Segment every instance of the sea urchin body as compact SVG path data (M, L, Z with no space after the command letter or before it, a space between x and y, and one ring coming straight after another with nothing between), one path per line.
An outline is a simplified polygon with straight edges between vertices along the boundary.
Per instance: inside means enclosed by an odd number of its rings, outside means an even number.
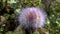
M20 13L19 14L18 19L20 26L24 28L25 29L30 29L30 28L34 29L38 28L42 28L46 22L46 12L45 14L44 10L41 9L36 7L30 7L22 9Z

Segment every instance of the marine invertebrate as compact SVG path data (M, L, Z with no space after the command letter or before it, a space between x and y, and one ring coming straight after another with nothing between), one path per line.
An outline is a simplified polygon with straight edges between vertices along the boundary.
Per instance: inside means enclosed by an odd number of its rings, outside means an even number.
M39 28L42 28L46 22L46 14L44 10L37 7L29 7L22 9L20 13L19 12L18 20L20 25L23 29L30 30L31 28L31 30Z

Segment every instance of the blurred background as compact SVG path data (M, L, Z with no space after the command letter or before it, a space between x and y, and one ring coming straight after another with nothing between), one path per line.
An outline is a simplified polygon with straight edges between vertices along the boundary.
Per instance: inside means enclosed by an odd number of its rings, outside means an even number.
M22 34L24 31L20 28L19 27L20 31L18 32L14 32L14 31L17 27L19 24L16 22L18 22L17 19L18 14L22 8L34 6L41 8L43 8L47 14L47 21L45 26L43 27L48 30L46 31L49 31L49 34L60 34L60 0L0 0L0 34ZM37 32L32 33L35 34L40 34L40 33L36 31ZM43 30L45 31L47 30Z

